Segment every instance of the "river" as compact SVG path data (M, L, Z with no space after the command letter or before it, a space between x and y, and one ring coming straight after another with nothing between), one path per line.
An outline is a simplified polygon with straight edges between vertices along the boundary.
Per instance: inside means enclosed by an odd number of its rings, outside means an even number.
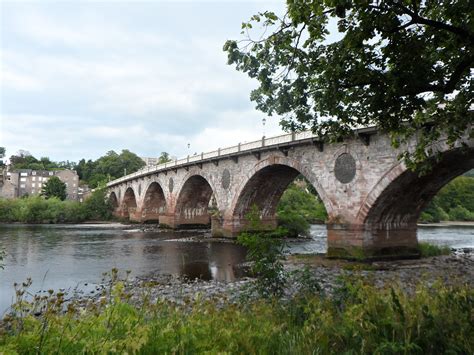
M206 237L208 232L196 231L155 231L145 232L139 229L124 229L122 225L98 225L0 225L0 245L5 251L4 269L0 271L0 316L6 311L14 296L13 282L24 282L29 276L34 280L29 292L52 289L72 289L76 287L87 293L94 292L96 285L101 281L103 273L115 268L132 271L132 276L145 277L150 274L164 274L183 275L193 278L212 279L222 281L232 281L242 276L243 272L237 265L245 259L245 248L225 240L209 241ZM419 240L459 248L474 248L474 225L463 226L430 226L420 227L418 232ZM312 225L311 230L311 239L291 242L287 252L296 253L324 253L326 249L326 230L324 225Z

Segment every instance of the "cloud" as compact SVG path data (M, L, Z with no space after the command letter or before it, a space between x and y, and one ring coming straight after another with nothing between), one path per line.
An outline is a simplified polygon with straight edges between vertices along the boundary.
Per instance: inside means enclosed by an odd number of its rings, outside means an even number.
M142 3L136 4L92 2L87 4L46 2L34 4L3 4L2 27L2 66L0 124L0 146L6 146L10 155L19 149L26 149L36 156L48 156L57 160L88 158L96 158L109 150L129 149L143 156L157 156L162 150L178 156L188 154L187 143L198 152L260 138L263 133L262 118L266 116L254 110L248 95L256 83L226 64L226 54L221 51L226 38L238 37L241 22L263 6L252 3L240 4L223 4L215 2ZM266 135L280 133L277 121L269 118L266 127Z

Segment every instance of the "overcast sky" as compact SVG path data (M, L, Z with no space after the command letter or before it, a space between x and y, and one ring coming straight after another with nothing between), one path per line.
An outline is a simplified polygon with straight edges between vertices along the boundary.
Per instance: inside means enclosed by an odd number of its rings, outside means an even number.
M95 159L110 150L128 149L142 156L158 156L163 150L178 157L261 138L263 133L262 118L266 116L255 109L248 96L257 83L228 65L222 46L227 39L240 39L240 25L258 11L271 10L281 14L284 10L284 1L120 1L0 1L1 11L0 146L6 146L8 157L22 148L37 157L48 156L54 160ZM267 136L281 134L277 118L268 118L265 130Z

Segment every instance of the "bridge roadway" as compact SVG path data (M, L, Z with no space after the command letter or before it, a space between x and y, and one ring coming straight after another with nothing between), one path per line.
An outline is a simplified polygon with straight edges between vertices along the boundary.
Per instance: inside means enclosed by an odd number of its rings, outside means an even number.
M418 254L417 229L416 222L421 212L440 188L452 179L474 168L474 139L466 137L450 148L443 139L432 147L440 156L431 172L422 176L410 171L397 158L401 152L412 149L415 141L397 149L392 148L390 137L372 128L356 129L353 136L336 143L322 143L310 132L301 132L266 138L184 158L141 170L107 183L109 197L114 206L116 216L140 222L155 221L172 228L187 228L199 226L211 226L213 236L233 237L246 228L247 222L246 215L252 206L258 206L263 226L269 229L276 228L276 207L283 192L300 173L315 187L328 213L328 255L332 256L370 258L374 257L411 256Z

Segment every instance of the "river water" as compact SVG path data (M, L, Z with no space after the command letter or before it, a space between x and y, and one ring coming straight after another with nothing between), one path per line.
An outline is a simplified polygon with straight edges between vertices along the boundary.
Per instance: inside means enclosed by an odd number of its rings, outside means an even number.
M144 232L139 229L125 229L120 225L0 225L0 246L6 253L3 270L0 269L0 316L6 311L14 296L13 282L24 282L29 276L34 280L29 292L52 289L58 290L62 288L71 290L76 287L86 292L94 292L95 287L101 281L103 273L115 268L132 271L132 276L145 277L150 274L164 274L183 275L192 278L212 279L222 281L231 281L243 276L243 272L238 266L245 258L245 248L225 240L211 241L205 238L208 234L201 231L158 231ZM446 227L435 226L418 228L419 240L459 248L474 248L474 226ZM324 225L312 225L311 230L311 239L291 242L288 247L288 253L324 253L326 249L326 230Z

